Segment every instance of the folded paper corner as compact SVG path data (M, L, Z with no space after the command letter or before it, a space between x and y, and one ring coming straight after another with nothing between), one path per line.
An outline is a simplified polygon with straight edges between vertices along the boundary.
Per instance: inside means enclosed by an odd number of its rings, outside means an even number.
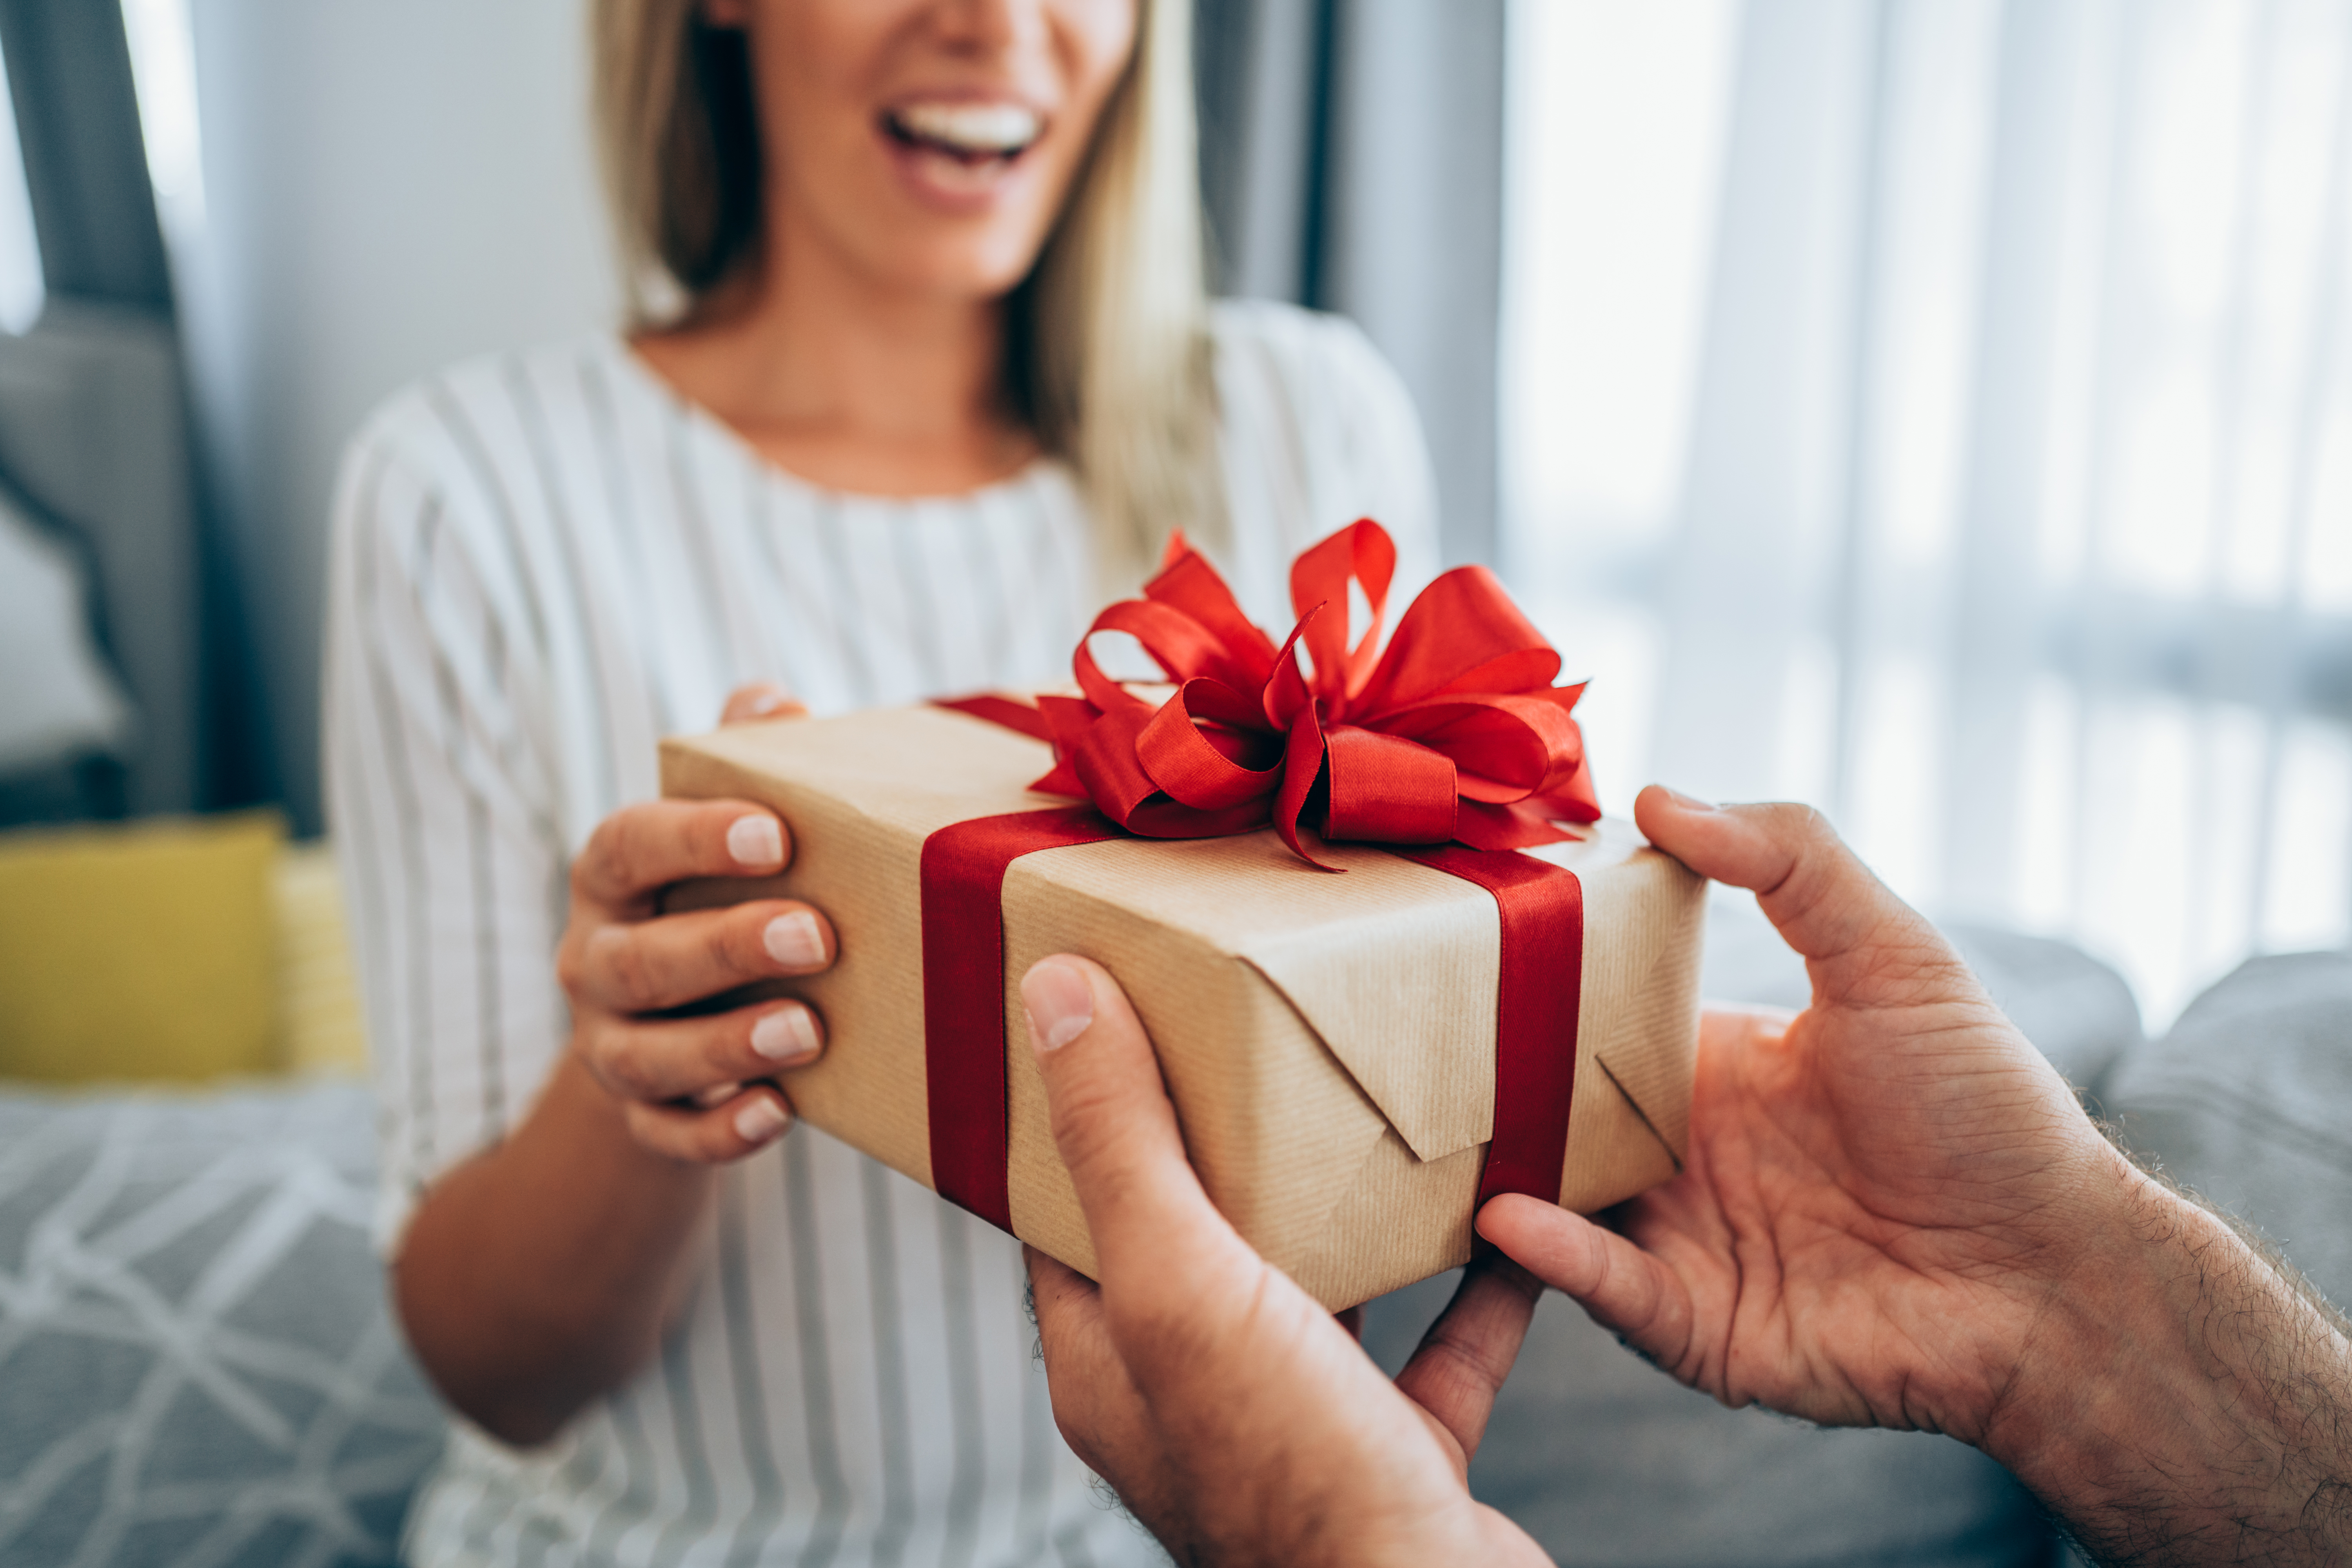
M1494 1125L1492 1007L1459 1009L1471 1026L1447 1029L1434 1017L1427 1037L1432 1050L1420 1062L1400 1059L1401 1053L1349 1049L1354 1037L1367 1032L1356 1015L1379 1005L1325 975L1302 973L1270 953L1237 954L1286 1003L1419 1161L1431 1163L1490 1140ZM1486 1025L1483 1041L1477 1037L1479 1022Z

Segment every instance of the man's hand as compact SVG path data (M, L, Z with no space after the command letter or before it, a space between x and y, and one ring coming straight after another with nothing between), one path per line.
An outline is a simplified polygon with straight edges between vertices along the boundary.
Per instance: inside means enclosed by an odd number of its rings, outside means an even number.
M1104 971L1082 959L1051 958L1032 968L1022 987L1059 1151L1075 1181L1099 1262L1100 1288L1041 1253L1027 1254L1055 1416L1066 1439L1183 1564L1539 1563L1548 1561L1532 1541L1466 1491L1466 1467L1529 1320L1538 1287L1503 1260L1473 1265L1455 1298L1394 1384L1380 1373L1345 1328L1245 1244L1210 1204L1191 1167L1147 1037L1122 993Z
M1654 786L1641 796L1636 815L1654 842L1706 876L1758 891L1765 911L1809 963L1815 1002L1799 1016L1712 1011L1704 1022L1685 1172L1624 1208L1622 1237L1531 1200L1499 1199L1481 1215L1481 1230L1680 1379L1735 1405L1756 1402L1824 1424L1927 1428L1980 1442L2016 1357L2052 1295L2085 1259L2084 1239L2113 1229L2126 1164L2082 1113L2066 1084L1996 1007L1940 933L1875 880L1813 812L1790 805L1697 810Z
M1735 1406L1753 1402L1820 1422L1946 1431L2002 1458L2106 1561L2342 1562L2352 1552L2352 1346L2227 1226L2135 1169L2097 1132L2058 1075L2005 1018L1934 928L1874 880L1815 814L1796 806L1706 807L1654 786L1636 805L1650 839L1706 876L1758 892L1763 910L1809 964L1814 1000L1796 1017L1716 1012L1703 1027L1685 1170L1615 1213L1613 1231L1526 1197L1499 1197L1479 1215L1480 1232L1677 1378Z

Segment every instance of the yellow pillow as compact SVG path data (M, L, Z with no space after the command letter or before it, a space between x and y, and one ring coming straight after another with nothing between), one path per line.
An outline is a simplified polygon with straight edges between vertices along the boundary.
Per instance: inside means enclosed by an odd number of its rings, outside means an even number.
M66 1082L105 1079L194 1079L268 1070L276 1065L277 916L272 879L286 829L274 812L0 834L0 1076Z
M278 1064L293 1072L364 1073L368 1061L339 877L331 847L323 840L289 846L279 858L276 875L280 1048Z

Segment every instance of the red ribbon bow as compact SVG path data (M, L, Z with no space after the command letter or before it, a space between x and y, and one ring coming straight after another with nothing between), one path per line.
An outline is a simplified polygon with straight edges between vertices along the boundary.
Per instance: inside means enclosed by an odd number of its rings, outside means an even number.
M1384 651L1378 647L1397 553L1381 526L1364 519L1311 547L1293 563L1290 595L1297 622L1280 649L1246 617L1215 569L1178 534L1143 598L1115 603L1097 616L1073 657L1084 698L1041 697L1056 747L1056 767L1033 787L1046 793L1088 796L1109 819L1139 837L1202 837L1250 832L1272 821L1296 853L1328 870L1299 841L1298 824L1319 811L1323 838L1398 844L1459 842L1477 849L1513 849L1570 838L1553 821L1594 822L1600 815L1572 710L1585 687L1552 687L1562 661L1482 565L1442 574L1407 607ZM1101 671L1090 650L1091 638L1105 630L1130 634L1178 690L1157 708ZM1349 647L1351 579L1369 607L1370 627Z

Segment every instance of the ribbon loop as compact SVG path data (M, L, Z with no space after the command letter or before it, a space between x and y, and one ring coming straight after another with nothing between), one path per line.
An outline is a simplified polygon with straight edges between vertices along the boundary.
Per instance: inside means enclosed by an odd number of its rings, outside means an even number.
M1329 794L1325 837L1358 841L1414 845L1443 843L1454 838L1458 795L1455 764L1443 753L1399 737L1351 726L1333 728L1326 733Z
M1251 727L1234 727L1234 715L1240 714L1243 726L1254 716L1253 705L1223 684L1204 679L1190 681L1150 719L1135 741L1134 752L1145 773L1176 802L1203 812L1230 808L1274 793L1282 776L1279 757L1270 768L1252 769L1241 758L1267 748L1251 746L1256 736Z
M1326 716L1337 721L1347 717L1351 697L1363 687L1372 669L1396 562L1394 544L1381 526L1367 519L1342 530L1303 552L1294 563L1291 577L1293 610L1306 633L1305 645L1314 670L1314 692L1324 703ZM1363 637L1350 649L1348 640L1353 616L1347 587L1351 578L1362 590L1370 620ZM1315 607L1338 605L1338 614L1307 626Z
M1142 598L1111 605L1097 617L1072 659L1084 700L1047 700L1057 764L1034 788L1088 797L1122 827L1150 837L1212 837L1274 825L1300 858L1321 866L1297 837L1303 820L1329 839L1516 848L1569 838L1554 822L1590 823L1600 816L1573 710L1583 687L1552 687L1562 661L1484 566L1444 573L1406 608L1385 648L1380 643L1397 560L1393 541L1368 518L1309 547L1293 564L1290 585L1297 623L1279 648L1246 617L1216 570L1178 535ZM1088 645L1105 630L1131 635L1178 691L1156 710L1103 672ZM1354 643L1350 585L1361 591L1370 623Z

